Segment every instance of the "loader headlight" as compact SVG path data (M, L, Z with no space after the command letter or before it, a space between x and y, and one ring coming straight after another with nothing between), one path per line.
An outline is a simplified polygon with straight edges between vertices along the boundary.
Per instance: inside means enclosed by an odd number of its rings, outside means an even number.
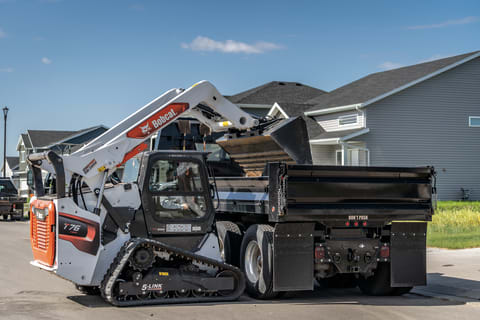
M33 207L32 209L33 213L36 217L37 220L41 221L45 221L45 220L48 215L48 208L41 209L39 208Z

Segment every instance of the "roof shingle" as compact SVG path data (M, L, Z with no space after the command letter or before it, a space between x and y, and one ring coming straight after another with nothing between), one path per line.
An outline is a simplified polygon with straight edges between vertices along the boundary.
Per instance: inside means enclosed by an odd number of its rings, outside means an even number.
M17 156L8 156L6 157L6 161L8 164L9 168L13 170L14 169L18 166L19 162L19 157Z
M296 103L300 103L326 93L325 91L296 82L291 82L273 81L268 83L231 96L226 96L232 103L241 104L262 104L271 105L276 102L279 103L283 102Z
M27 130L28 135L32 144L32 147L36 148L45 147L53 143L63 139L75 133L77 131L73 131L41 130Z

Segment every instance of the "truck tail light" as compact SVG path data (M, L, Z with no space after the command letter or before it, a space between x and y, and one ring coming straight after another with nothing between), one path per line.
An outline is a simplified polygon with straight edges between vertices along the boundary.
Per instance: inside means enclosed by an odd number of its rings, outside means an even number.
M388 258L390 255L390 250L389 246L385 245L381 247L380 252L380 256L383 258Z
M316 261L320 260L325 258L325 248L320 246L316 246L315 249L314 256Z

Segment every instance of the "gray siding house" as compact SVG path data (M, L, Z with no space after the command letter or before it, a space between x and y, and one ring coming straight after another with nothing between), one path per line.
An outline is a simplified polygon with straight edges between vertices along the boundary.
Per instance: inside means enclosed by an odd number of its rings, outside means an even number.
M306 102L313 105L304 115L315 119L325 132L310 137L313 158L316 164L343 165L399 166L418 166L433 165L437 172L437 182L438 198L443 200L460 199L466 194L461 189L469 190L471 200L480 200L480 51L388 71L372 74Z

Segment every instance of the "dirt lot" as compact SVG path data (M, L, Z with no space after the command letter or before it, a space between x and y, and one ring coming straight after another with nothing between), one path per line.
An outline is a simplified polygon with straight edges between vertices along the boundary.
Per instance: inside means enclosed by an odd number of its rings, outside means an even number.
M346 319L350 320L373 319L435 319L480 319L480 300L471 297L480 286L480 255L478 250L461 254L456 258L460 265L460 269L456 269L455 264L445 264L446 252L437 250L429 250L429 269L432 273L429 277L433 283L431 291L428 287L402 297L365 297L357 289L341 290L321 290L314 292L302 292L274 301L257 301L245 296L233 303L177 305L151 307L115 308L103 302L100 297L83 296L77 292L72 284L53 275L29 265L31 257L28 222L0 222L0 319L143 319L249 319ZM445 271L456 273L448 277L444 276Z

